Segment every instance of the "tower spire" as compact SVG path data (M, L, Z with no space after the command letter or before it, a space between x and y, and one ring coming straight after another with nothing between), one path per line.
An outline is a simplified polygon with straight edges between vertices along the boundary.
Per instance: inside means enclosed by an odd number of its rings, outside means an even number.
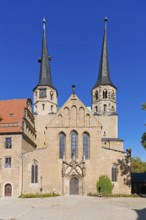
M50 61L51 59L48 54L47 42L46 35L46 21L44 17L43 19L43 30L42 45L42 49L41 58L39 58L39 62L41 63L40 66L40 76L38 84L38 86L49 86L55 89L52 83L51 72L50 65Z
M110 78L110 75L108 61L107 39L107 22L108 20L106 16L104 19L104 33L102 46L100 62L98 77L97 81L95 85L92 90L92 111L98 115L105 115L103 116L111 115L115 115L116 113L116 88L112 82Z
M34 111L36 115L47 115L51 113L56 113L58 108L58 95L57 91L53 85L52 83L50 65L50 58L48 52L46 34L46 22L45 17L42 22L43 22L43 28L42 47L42 51L41 56L38 61L40 62L40 74L39 81L37 85L33 90L34 98Z
M94 88L99 86L102 85L110 85L116 88L112 82L110 78L109 66L108 61L108 57L107 40L107 23L108 19L106 16L104 19L104 33L102 46L100 62L98 77L97 81L94 87Z

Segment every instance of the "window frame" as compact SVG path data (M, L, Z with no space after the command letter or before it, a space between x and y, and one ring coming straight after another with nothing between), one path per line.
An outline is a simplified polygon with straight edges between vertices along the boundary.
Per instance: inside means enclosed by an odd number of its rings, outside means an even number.
M118 167L114 166L112 168L112 182L117 182L117 168Z
M95 100L98 100L99 99L99 95L98 90L96 90L95 95Z
M90 136L88 132L84 132L82 136L83 146L83 156L85 159L86 160L90 159ZM88 137L87 141L86 139L85 141L84 137ZM86 150L85 148L86 146ZM88 142L85 142L86 141Z
M70 142L71 146L70 150L71 148L71 156L72 160L75 156L75 158L78 158L78 133L77 132L73 130L72 132L71 130L71 137L70 135L71 139Z
M34 161L31 166L31 184L37 184L38 182L38 165L37 161Z
M10 137L6 137L5 140L5 149L11 149L12 147L12 138Z
M5 157L4 166L6 168L11 168L12 166L12 157L8 156Z
M54 99L54 95L53 91L50 91L50 100L53 101Z
M103 91L103 99L107 99L108 97L108 92L105 88Z
M65 155L66 141L66 136L64 132L60 132L59 135L59 159L63 159L64 155ZM63 138L63 139L60 138L64 137Z

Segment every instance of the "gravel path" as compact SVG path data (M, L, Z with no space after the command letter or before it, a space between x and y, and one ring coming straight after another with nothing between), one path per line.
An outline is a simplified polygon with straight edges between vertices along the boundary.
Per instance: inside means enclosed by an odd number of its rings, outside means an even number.
M0 220L60 220L146 220L146 198L102 198L83 196L60 196L62 197L31 199L5 198L0 198Z

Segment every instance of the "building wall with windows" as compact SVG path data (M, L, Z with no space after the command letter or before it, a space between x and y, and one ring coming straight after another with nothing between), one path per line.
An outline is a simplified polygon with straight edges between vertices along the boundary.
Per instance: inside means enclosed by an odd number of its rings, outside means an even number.
M130 193L130 186L128 182L130 179L129 172L124 174L125 169L130 165L130 161L127 157L127 153L123 151L123 140L112 138L107 138L103 134L103 126L99 121L97 116L92 114L85 106L75 94L72 94L64 105L59 109L57 113L44 116L36 115L35 117L37 138L38 146L35 151L24 154L23 163L23 193L38 192L51 192L55 191L61 195L65 195L74 194L74 189L72 188L73 182L78 182L78 191L75 192L81 195L85 195L91 192L96 192L96 182L101 175L107 175L114 184L113 193ZM121 165L123 166L123 170L121 169Z
M115 116L110 116L109 122L107 117L107 122L102 114L101 116L92 113L81 101L75 94L72 94L63 106L55 114L39 115L34 114L35 124L31 127L28 119L28 124L24 125L27 121L23 122L23 131L16 133L0 133L0 150L1 154L0 163L0 176L1 180L0 185L0 196L17 196L23 193L56 192L62 195L76 194L85 195L91 192L96 192L96 182L101 175L107 175L114 184L113 193L130 193L130 180L129 171L125 172L130 165L130 161L126 152L123 151L123 141L117 138L112 133L108 134L108 128L117 130L117 124L114 123L114 119L112 124L112 117L118 118ZM31 138L33 131L35 131L35 137ZM74 185L77 185L77 190L74 192ZM27 129L29 125L31 129ZM24 109L21 110L25 113Z
M0 135L0 157L1 162L0 167L0 181L1 179L0 186L0 195L3 196L5 195L5 191L4 189L6 184L11 184L12 188L12 196L21 194L20 193L20 188L19 181L20 183L21 159L21 153L20 155L22 144L22 136L19 134L11 134L7 135ZM10 139L11 137L11 148L6 148L5 143L5 139L9 137Z
M34 118L32 112L32 108L30 99L17 100L10 100L0 101L0 110L1 114L0 129L0 196L16 196L21 194L22 190L22 184L23 186L22 180L23 176L22 175L23 169L22 162L23 154L27 152L31 152L35 150L36 146L35 137Z

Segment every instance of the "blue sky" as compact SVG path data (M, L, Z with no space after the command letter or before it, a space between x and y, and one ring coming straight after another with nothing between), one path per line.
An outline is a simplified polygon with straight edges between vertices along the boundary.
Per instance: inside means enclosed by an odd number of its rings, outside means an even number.
M146 161L146 152L140 144L141 135L146 129L144 125L146 122L146 112L141 110L141 104L146 101L146 0L128 0L76 0L72 1L64 0L12 0L0 0L0 51L1 55L0 64L0 100L32 97L32 89L36 86L39 76L39 64L37 60L41 53L42 29L42 18L45 17L47 22L47 34L49 53L52 56L51 67L53 82L59 93L59 106L61 106L71 94L71 85L76 84L76 93L86 106L91 106L91 90L97 79L103 34L104 24L103 20L106 15L109 19L107 32L110 73L113 82L117 87L117 109L119 117L119 138L124 139L124 148L132 148L132 156L139 156L144 161Z

